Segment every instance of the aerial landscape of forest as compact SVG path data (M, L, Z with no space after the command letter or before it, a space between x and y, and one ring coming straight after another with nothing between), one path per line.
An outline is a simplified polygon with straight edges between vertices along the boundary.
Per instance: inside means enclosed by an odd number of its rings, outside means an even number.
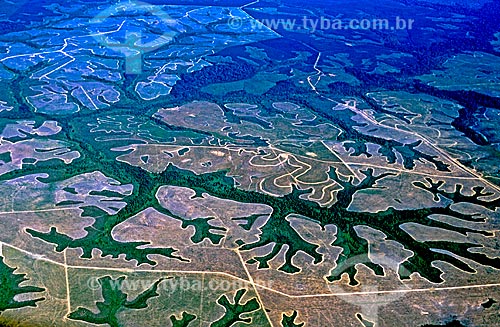
M500 2L496 0L385 0L375 1L297 0L146 0L95 0L53 1L0 0L0 326L222 327L453 326L500 326Z

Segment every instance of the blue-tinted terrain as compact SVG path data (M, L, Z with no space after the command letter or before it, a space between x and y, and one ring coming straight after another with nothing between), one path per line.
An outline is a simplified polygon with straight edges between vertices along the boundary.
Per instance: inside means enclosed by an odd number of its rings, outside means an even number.
M0 1L0 326L85 326L232 327L255 326L305 327L362 326L500 326L500 237L500 2L486 0L356 1L228 1L166 1Z

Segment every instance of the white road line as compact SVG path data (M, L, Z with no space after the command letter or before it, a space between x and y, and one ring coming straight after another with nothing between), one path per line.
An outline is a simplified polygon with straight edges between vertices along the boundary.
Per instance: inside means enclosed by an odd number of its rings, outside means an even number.
M251 280L244 279L225 272L213 271L205 271L165 270L139 269L104 267L80 266L75 266L62 263L43 257L38 257L38 255L6 243L0 243L4 247L9 247L16 250L31 256L36 256L38 260L50 263L70 269L81 270L91 270L115 272L126 273L148 273L153 274L157 273L164 274L206 274L223 276L253 285L257 288L267 290L285 297L294 299L327 297L348 296L361 296L366 295L389 294L414 293L432 292L456 290L467 289L476 289L481 288L500 287L500 283L477 284L460 286L438 287L411 289L407 289L379 291L353 292L329 293L325 293L298 295L291 295L254 282ZM245 264L244 269L249 273ZM241 256L238 250L234 251Z

